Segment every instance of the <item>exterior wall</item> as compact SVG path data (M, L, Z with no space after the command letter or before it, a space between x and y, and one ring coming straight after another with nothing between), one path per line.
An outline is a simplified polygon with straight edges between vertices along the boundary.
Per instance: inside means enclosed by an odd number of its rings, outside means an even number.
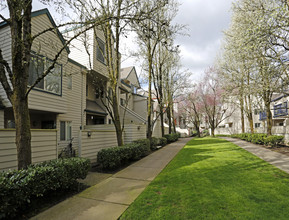
M95 35L96 36L102 40L104 42L105 42L105 38L103 32L99 29L96 28L94 33L95 37L94 35L93 52L93 70L94 70L99 73L107 77L108 77L108 70L106 64L103 63L97 59L96 55L96 51L98 47Z
M137 74L134 68L133 68L131 72L130 73L127 78L130 82L132 84L137 87L141 86L139 84L139 82L137 76Z
M57 141L56 130L31 130L32 136L31 142L32 148L32 163L37 163L42 162L48 160L57 159L57 151L56 147L57 145ZM17 153L15 141L15 130L5 129L0 129L0 141L1 145L0 152L0 170L17 169Z
M12 61L11 58L12 58L11 51L11 36L10 29L7 25L6 27L0 28L0 39L1 39L0 43L0 47L2 51L3 58L7 61L10 66L11 66ZM0 98L1 98L3 103L6 107L10 107L11 105L3 88L1 82L0 85Z
M91 69L91 65L93 64L93 60L94 37L93 30L89 30L84 34L73 40L71 42L69 46L70 50L69 58L75 60L83 65L88 69ZM76 32L81 30L77 30L75 31L71 31L64 34L65 37L69 39L78 33Z
M87 158L91 160L91 162L96 162L97 152L101 150L102 149L110 147L117 146L117 142L116 135L114 127L114 125L96 125L92 126L85 126L85 130L81 130L81 153L80 151L81 157Z
M140 125L132 124L127 124L129 125L125 125L124 132L124 143L130 143L136 140L141 139L145 139L146 137L146 125L142 124Z
M141 116L146 119L147 117L147 111L148 113L147 104L147 99L146 97L142 97L135 95L133 97L133 102L134 106L133 107L133 111L134 111Z
M124 107L120 106L120 112L119 110L120 116L121 121L123 121L123 116L124 118L124 123L127 124L141 124L146 123L146 118L144 118L128 108L126 110Z
M0 129L3 129L4 127L4 110L1 110L0 108Z
M47 111L65 113L66 105L67 105L66 100L64 96L66 84L65 83L66 65L68 57L67 51L65 49L59 58L57 62L58 64L62 65L62 95L51 94L44 91L32 90L29 96L29 108L31 109ZM50 59L54 59L54 57L63 46L63 44L56 33L50 31L43 34L36 38L32 45L32 49L36 54L44 56ZM49 19L46 14L43 14L32 18L32 34L34 35L41 32L46 29L53 27ZM53 105L50 104L53 103Z
M86 74L80 67L73 64L69 62L65 69L67 75L71 74L72 78L72 89L69 89L68 86L67 77L63 77L63 97L66 101L66 105L64 109L65 114L59 114L57 118L58 138L58 146L59 150L67 145L70 141L60 141L60 121L65 121L72 122L71 127L72 125L72 130L73 146L74 148L78 149L79 145L79 139L78 141L80 129L85 125L85 114L84 110L86 106L85 91L86 78Z

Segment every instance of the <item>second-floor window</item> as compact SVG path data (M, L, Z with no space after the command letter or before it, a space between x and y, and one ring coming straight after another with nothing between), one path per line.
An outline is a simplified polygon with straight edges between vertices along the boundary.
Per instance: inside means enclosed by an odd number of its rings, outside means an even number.
M96 51L96 56L98 60L105 64L105 43L99 38L95 39L97 40Z
M61 65L57 63L56 62L54 67L48 75L37 84L34 88L37 88L42 90L60 95L61 95L62 87L61 76L62 78L62 65ZM32 55L30 64L29 69L29 77L28 81L29 85L33 85L37 79L43 75L43 74L52 63L48 58L40 56Z

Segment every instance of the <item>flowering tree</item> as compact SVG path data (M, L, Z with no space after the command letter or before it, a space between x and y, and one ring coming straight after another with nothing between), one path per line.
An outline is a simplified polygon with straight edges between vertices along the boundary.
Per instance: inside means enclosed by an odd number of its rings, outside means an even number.
M195 129L197 133L197 136L200 137L200 127L201 121L203 117L204 113L204 104L202 101L200 91L199 91L196 86L187 96L185 100L184 101L180 103L182 111L182 112L179 113L186 115L189 122L193 124Z
M207 118L211 131L211 135L214 136L215 134L215 130L219 124L232 115L232 114L234 110L228 107L230 106L225 102L224 91L221 86L221 84L217 74L216 68L212 67L211 67L207 70L206 70L204 79L199 83L198 88L198 89L200 93L200 98L203 103L204 113L206 118Z

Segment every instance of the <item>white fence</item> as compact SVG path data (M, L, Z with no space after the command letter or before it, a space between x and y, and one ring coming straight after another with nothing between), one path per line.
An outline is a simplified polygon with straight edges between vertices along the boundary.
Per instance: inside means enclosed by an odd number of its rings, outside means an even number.
M37 163L49 160L56 159L57 157L57 130L31 130L32 163ZM15 138L16 132L12 129L0 129L0 170L17 169L17 150L15 142Z

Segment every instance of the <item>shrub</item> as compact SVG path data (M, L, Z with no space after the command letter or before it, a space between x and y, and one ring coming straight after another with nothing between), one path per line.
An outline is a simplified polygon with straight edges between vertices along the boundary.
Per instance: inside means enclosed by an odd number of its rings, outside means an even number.
M264 141L266 145L274 146L278 146L276 145L283 143L284 136L271 135L271 136L266 137Z
M0 218L10 218L16 215L19 210L25 208L30 202L30 200L36 197L41 197L50 192L61 189L69 189L75 186L77 179L82 178L83 180L86 176L90 167L90 162L88 159L80 158L71 158L67 159L54 160L31 166L24 170L13 170L2 172L0 174Z
M165 146L167 143L167 139L165 137L161 137L160 139L159 137L159 142L160 146Z
M283 142L284 136L279 136L275 135L267 136L267 134L256 134L244 133L242 134L237 134L231 135L231 137L238 138L239 138L246 141L251 142L255 144L263 144L268 145L275 146Z
M174 133L172 134L168 134L164 136L167 140L167 143L171 143L177 141L179 137L178 138L178 134Z
M113 147L105 149L100 150L97 155L97 161L100 166L104 169L111 170L118 168L133 160L137 160L145 156L149 153L150 149L149 148L149 143L147 139L141 139L129 144L123 145L124 146Z
M152 137L151 140L151 144L150 149L152 150L156 150L157 148L158 145L159 147L159 142L160 142L158 138L154 137Z

